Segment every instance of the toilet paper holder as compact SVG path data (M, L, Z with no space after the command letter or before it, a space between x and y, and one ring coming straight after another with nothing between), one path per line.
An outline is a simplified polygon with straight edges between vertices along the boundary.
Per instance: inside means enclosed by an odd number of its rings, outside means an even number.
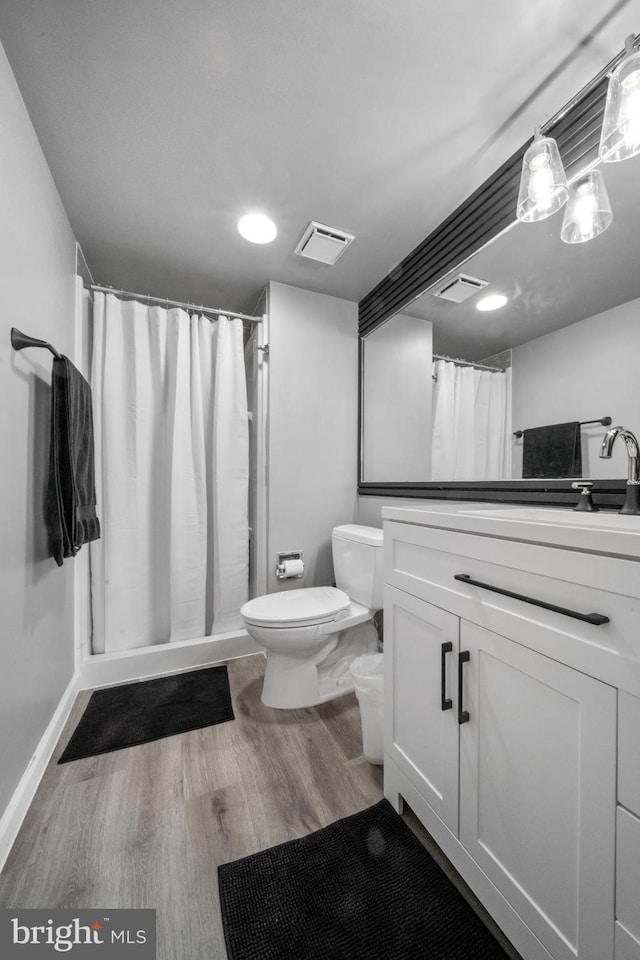
M303 572L295 573L288 573L285 565L286 561L298 561L303 562L303 555L302 551L279 551L275 554L277 559L275 572L277 580L290 579L298 579L303 576Z

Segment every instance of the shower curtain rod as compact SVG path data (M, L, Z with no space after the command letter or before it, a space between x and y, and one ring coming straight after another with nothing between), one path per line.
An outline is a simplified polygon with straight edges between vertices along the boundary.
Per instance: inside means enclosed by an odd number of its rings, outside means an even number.
M505 368L499 368L487 366L483 364L446 356L433 354L433 360L442 360L448 362L452 362L457 365L466 366L470 366L477 369L490 371L491 372L505 372Z
M203 305L192 302L182 302L170 299L138 294L112 287L93 284L89 284L85 288L98 292L110 293L116 296L122 296L144 301L157 303L196 310L205 313L228 316L253 323L261 322L262 317L241 314L235 311L204 307Z

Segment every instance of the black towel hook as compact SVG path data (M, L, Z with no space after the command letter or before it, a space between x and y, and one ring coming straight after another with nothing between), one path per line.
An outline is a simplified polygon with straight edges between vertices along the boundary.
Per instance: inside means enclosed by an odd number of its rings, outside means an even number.
M37 339L23 333L18 329L12 326L11 331L11 345L14 350L18 351L28 347L36 347L48 349L57 359L62 359L61 354L49 343L43 340Z

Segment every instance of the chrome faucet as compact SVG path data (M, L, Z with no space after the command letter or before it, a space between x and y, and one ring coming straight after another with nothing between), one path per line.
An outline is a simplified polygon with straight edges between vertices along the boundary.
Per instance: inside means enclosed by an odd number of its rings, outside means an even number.
M632 432L621 426L610 428L604 435L599 456L606 459L611 458L613 445L616 437L621 436L625 443L628 456L628 476L626 486L626 495L624 504L619 513L624 514L640 514L640 462L638 441Z

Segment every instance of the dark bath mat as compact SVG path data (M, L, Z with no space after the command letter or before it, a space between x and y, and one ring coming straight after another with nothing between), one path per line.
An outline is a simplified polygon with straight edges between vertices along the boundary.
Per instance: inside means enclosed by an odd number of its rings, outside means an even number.
M314 833L218 867L222 915L229 960L471 960L508 960L502 948L390 804L385 799L364 811L338 821Z
M93 693L78 725L58 762L62 763L81 758L113 751L234 719L226 664L200 670L97 690Z

